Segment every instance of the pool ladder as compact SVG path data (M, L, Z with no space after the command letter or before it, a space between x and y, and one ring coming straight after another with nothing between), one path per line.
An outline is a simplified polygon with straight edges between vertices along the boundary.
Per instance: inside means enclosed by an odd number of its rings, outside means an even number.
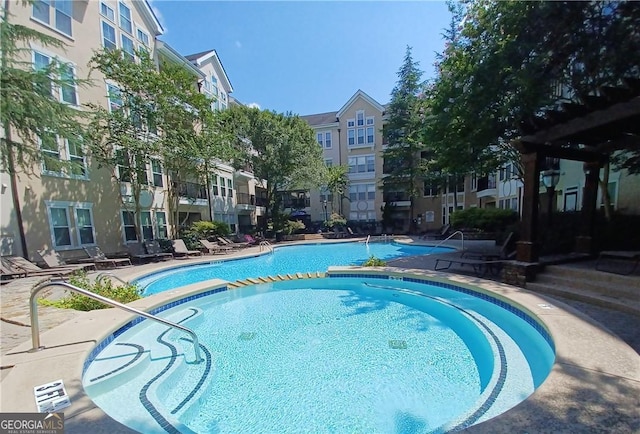
M273 247L268 241L264 240L259 243L259 251L267 250L273 253L274 251Z
M69 290L99 301L110 306L119 308L126 311L160 323L169 327L185 332L191 336L194 347L195 359L195 363L200 363L202 360L198 338L194 331L181 325L153 315L84 289L71 284L63 280L55 280L47 279L38 283L32 288L30 298L30 311L32 339L32 348L29 352L33 352L45 349L40 344L39 323L38 319L37 296L40 291L46 288L54 286L60 286Z
M464 250L464 233L461 231L455 231L453 233L443 240L442 240L434 246L431 246L431 249L427 252L429 253L440 246L444 243L449 240L456 235L460 235L461 239L461 249Z

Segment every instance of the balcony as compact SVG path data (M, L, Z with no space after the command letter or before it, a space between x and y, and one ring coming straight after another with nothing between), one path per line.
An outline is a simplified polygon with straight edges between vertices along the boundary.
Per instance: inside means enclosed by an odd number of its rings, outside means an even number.
M490 197L497 198L497 184L495 175L487 176L477 179L477 188L476 197L479 198Z
M388 203L394 204L397 207L411 207L411 200L408 194L401 192L394 192L385 194L383 199L385 204Z
M189 182L174 182L173 186L178 192L182 204L184 198L190 202L196 202L197 205L202 201L206 202L207 198L208 198L206 186L201 184Z

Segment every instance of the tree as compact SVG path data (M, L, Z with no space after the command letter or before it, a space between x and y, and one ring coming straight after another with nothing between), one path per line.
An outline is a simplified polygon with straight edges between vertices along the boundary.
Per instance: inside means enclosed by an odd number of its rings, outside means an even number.
M420 160L420 152L426 148L423 139L423 124L425 116L424 107L421 103L419 95L422 89L421 77L422 73L418 68L419 64L413 61L411 54L411 48L407 46L403 64L398 72L399 79L391 94L391 101L387 110L388 121L383 131L388 145L383 152L387 175L383 180L383 190L387 193L394 191L403 191L408 195L410 202L410 222L414 221L414 212L415 200L421 193L421 184L424 174Z
M349 197L346 194L346 189L349 182L348 173L348 166L344 165L340 165L328 167L327 166L325 184L327 189L332 195L333 200L332 203L332 209L336 209L334 202L337 200L338 205L337 210L342 216L342 200Z
M10 22L9 1L5 1L0 7L2 18L0 25L0 120L2 131L0 138L0 154L2 169L10 175L13 204L17 219L20 233L20 239L23 255L28 254L17 185L17 172L32 173L34 168L43 160L44 156L38 139L47 136L56 136L68 138L81 136L80 112L58 98L54 97L54 93L61 92L84 83L70 74L69 65L53 62L35 69L32 60L32 51L29 44L33 41L45 47L64 49L65 45L62 41L21 25Z
M147 177L146 164L153 157L158 157L160 148L158 126L162 121L160 112L162 83L155 65L145 52L138 52L139 61L135 62L126 57L121 50L104 50L94 54L90 63L93 69L99 70L108 80L117 83L117 87L109 85L109 98L111 106L107 109L95 104L89 104L95 114L88 127L87 142L92 158L98 165L111 171L112 178L121 186L118 190L121 201L124 207L132 208L137 239L142 241L141 224L141 200L142 192L148 189L149 181ZM124 189L123 183L127 183L129 187Z
M268 223L270 218L275 230L280 229L284 221L281 217L281 196L277 193L297 188L308 188L321 186L325 168L321 149L316 142L313 129L296 115L288 114L280 114L270 111L240 106L228 108L226 127L238 138L236 142L243 150L243 157L235 163L241 166L249 165L257 179L263 181L267 194L267 207L265 219Z

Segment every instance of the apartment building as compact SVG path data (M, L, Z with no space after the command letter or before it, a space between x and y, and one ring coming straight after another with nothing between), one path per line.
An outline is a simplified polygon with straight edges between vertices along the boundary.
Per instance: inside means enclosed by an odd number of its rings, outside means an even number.
M170 237L176 229L170 226L167 188L173 181L158 158L143 163L147 182L139 200L142 211L135 216L131 185L127 182L115 182L111 171L98 166L85 152L80 140L63 137L39 138L39 145L48 158L28 172L16 173L17 200L12 196L11 175L1 171L0 247L2 255L22 255L34 260L37 249L54 249L64 257L81 256L83 247L98 245L107 253L126 251L127 244L140 241L136 229L137 222L145 239ZM185 58L158 38L164 31L148 3L143 0L57 1L36 1L32 5L10 2L10 21L32 28L63 41L66 49L43 47L34 42L29 44L31 61L35 68L53 62L67 66L66 72L79 79L89 78L88 64L95 50L120 48L134 60L135 50L147 50L159 65L161 60L178 63L192 73L195 85L200 85L201 91L216 96L212 109L224 109L233 101L229 94L234 90L214 50ZM180 216L187 222L203 219L215 219L227 222L235 230L240 219L247 227L254 225L261 208L255 201L257 183L249 172L239 171L220 161L208 186L195 181L178 184ZM91 71L91 84L84 86L70 86L53 89L55 98L80 110L88 103L98 104L109 110L117 109L123 102L116 83L109 82L97 71ZM238 204L236 190L239 185L246 196L253 196L253 204ZM51 163L57 160L73 161L79 169L70 170ZM17 202L20 213L12 204Z

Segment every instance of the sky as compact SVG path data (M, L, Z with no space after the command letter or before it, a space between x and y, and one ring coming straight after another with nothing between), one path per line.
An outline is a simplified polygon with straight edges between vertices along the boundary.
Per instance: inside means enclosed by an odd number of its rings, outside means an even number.
M360 89L383 105L389 102L391 93L398 80L398 71L402 65L407 46L411 47L412 59L417 62L425 80L434 77L436 55L444 49L443 30L448 27L451 16L444 1L280 1L272 1L154 0L149 2L166 32L160 38L184 56L212 49L216 50L234 90L231 95L243 104L254 104L262 109L306 115L340 110L350 97Z

